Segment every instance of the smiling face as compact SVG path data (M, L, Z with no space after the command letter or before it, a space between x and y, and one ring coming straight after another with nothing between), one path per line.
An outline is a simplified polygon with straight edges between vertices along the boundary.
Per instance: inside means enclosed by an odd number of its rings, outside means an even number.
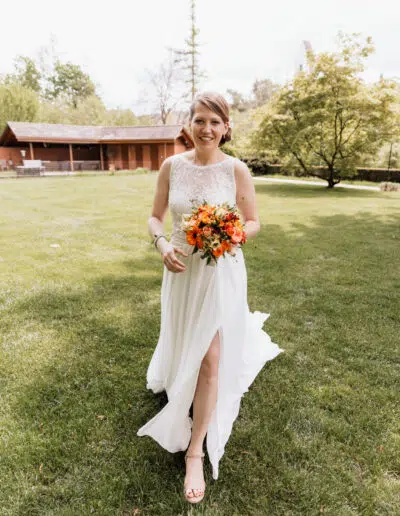
M223 119L217 114L202 104L198 102L195 107L194 113L190 123L191 134L193 139L194 145L202 149L210 149L218 147L222 138L228 132L228 123L223 121Z

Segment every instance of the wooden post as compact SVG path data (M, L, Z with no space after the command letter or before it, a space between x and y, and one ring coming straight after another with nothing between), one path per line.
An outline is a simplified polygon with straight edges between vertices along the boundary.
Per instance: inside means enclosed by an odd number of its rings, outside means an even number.
M69 144L69 149L70 161L70 165L71 171L74 171L73 159L73 155L72 144Z
M36 159L34 157L33 145L32 142L29 143L30 153L30 159L32 160Z
M150 145L142 145L143 164L143 168L146 168L151 169L151 162Z
M101 143L100 145L100 154L101 166L101 170L104 171L104 165L103 148Z
M129 144L129 160L130 160L129 164L129 168L132 170L136 169L137 168L136 153L136 149L135 145L131 144L130 146Z

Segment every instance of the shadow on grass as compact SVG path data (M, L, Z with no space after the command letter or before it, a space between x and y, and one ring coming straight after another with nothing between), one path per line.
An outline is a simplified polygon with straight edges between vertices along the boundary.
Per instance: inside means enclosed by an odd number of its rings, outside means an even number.
M360 198L376 197L381 192L365 190L338 188L329 189L325 186L309 185L305 182L302 185L297 184L293 185L285 183L286 184L266 183L255 183L256 192L262 194L264 193L272 196L283 197L310 198L315 199L319 197L326 198ZM380 195L384 195L383 191Z
M399 274L392 261L398 249L400 217L389 223L382 223L367 213L356 218L342 215L314 218L312 228L300 224L294 229L302 231L302 240L274 225L245 251L249 277L249 305L258 311L271 311L273 339L287 351L263 369L245 400L221 465L221 479L209 485L202 511L208 507L212 514L282 514L296 509L297 514L310 514L322 504L340 512L348 502L360 512L380 508L367 486L355 484L352 459L356 449L358 461L365 465L364 475L373 485L379 465L365 442L383 442L392 423L390 410L382 411L382 387L376 388L377 378L388 391L395 375L391 368L395 350L394 343L376 351L388 336L374 326L385 321L394 335L395 311L392 298L383 295ZM10 405L26 442L17 441L19 457L8 464L9 471L22 467L28 488L21 492L18 508L20 514L130 514L137 507L145 514L183 514L185 506L180 493L183 480L183 454L169 454L149 438L137 438L136 431L166 403L165 395L155 396L145 389L145 373L158 338L160 314L159 301L162 269L159 257L150 253L141 260L126 260L126 276L106 275L73 290L45 290L12 307L6 325L35 325L38 331L51 330L53 342L49 342L50 356L32 365L32 375L25 379ZM258 191L279 195L279 186L257 186ZM382 312L369 315L378 304ZM367 427L360 422L370 415ZM350 194L368 196L369 191Z

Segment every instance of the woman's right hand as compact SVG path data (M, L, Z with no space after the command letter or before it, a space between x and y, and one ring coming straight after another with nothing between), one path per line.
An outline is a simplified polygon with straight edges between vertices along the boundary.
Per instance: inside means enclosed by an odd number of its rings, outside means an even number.
M180 254L184 256L189 256L181 249L173 246L171 243L164 239L162 239L162 244L159 240L159 248L162 258L164 264L167 268L169 270L176 273L181 272L185 272L187 266L176 257L176 253Z

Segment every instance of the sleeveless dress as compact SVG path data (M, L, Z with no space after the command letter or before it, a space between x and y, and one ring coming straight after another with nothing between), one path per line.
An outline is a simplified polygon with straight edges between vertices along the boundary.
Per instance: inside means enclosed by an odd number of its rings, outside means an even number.
M164 265L161 293L161 325L159 339L147 371L147 388L156 393L166 390L168 402L160 412L137 431L138 436L150 436L169 452L185 451L190 443L192 422L189 412L194 396L201 363L215 335L219 330L220 350L217 402L208 427L206 444L214 479L218 479L218 466L239 410L241 398L266 362L273 359L282 351L261 328L270 314L259 312L250 313L247 301L247 274L242 249L237 249L235 257L229 255L219 258L216 265L208 265L200 256L200 251L192 256L193 246L186 242L185 234L180 228L182 214L190 214L193 205L197 206L205 201L211 204L231 203L236 205L236 187L234 170L235 158L230 157L216 164L201 166L195 165L182 154L173 155L170 172L169 205L173 223L173 230L170 243L188 253L188 257L177 254L179 259L186 264L186 271L179 273L170 272Z

